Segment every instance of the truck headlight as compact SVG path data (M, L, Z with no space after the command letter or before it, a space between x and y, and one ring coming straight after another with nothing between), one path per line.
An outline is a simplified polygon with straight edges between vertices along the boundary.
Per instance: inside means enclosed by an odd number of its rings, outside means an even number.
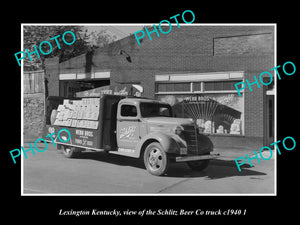
M183 128L182 126L178 126L174 127L173 131L176 135L180 135L184 129Z

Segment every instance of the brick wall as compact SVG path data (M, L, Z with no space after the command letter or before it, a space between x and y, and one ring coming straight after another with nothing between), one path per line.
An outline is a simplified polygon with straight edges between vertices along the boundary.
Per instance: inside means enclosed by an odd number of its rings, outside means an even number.
M235 36L221 37L217 37L213 39L214 45L214 55L223 55L246 54L253 54L268 53L272 53L273 46L272 39L272 34L270 31L269 33L253 34L249 34Z

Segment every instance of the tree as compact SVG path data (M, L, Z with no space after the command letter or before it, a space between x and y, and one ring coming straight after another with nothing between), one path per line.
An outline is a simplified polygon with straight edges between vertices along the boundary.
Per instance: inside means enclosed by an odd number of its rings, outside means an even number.
M110 43L116 40L117 37L114 35L112 36L108 34L106 30L102 29L104 30L97 31L93 31L87 35L87 37L86 41L87 41L89 46L94 47L101 47L105 46ZM87 30L86 31L87 33Z
M38 70L46 68L44 64L46 58L58 56L60 62L64 61L81 54L89 52L93 48L105 45L115 40L116 38L115 36L111 36L104 31L96 32L96 31L89 33L87 28L83 26L50 26L27 25L23 26L24 31L23 33L24 47L24 51L26 48L30 52L34 52L34 44L39 51L39 45L42 41L49 41L52 47L52 51L48 55L44 55L39 52L40 59L36 54L31 55L32 62L27 55L24 59L24 70ZM76 41L71 45L67 45L63 42L62 37L66 31L72 31L76 37ZM41 47L43 52L48 52L51 50L49 44L43 44ZM66 34L65 37L66 42L72 42L73 38L71 34ZM57 40L60 46L60 50L55 40L49 40L53 37L60 35L56 40Z

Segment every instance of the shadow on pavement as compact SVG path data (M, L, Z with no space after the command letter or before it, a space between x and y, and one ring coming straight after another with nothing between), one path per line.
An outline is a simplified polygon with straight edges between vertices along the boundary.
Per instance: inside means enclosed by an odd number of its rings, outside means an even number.
M268 175L262 172L256 171L252 169L247 168L251 168L249 164L244 164L241 168L241 172L239 172L237 168L234 160L228 160L216 159L211 161L209 165L205 170L201 171L194 171L188 167L185 163L171 163L168 172L165 176L170 177L207 177L207 179L218 179L227 177L238 176L253 176ZM121 166L127 166L134 167L146 170L142 160L134 158L127 157L125 156L115 155L103 152L84 152L76 159L81 159L94 160L103 162L111 164L115 164Z
M262 172L256 171L252 169L247 169L250 168L254 168L247 164L244 164L241 168L241 172L239 172L237 168L234 160L228 160L216 159L211 161L209 165L205 170L201 171L194 171L190 169L186 166L186 170L178 169L180 168L175 168L172 170L168 171L168 176L173 177L205 177L208 179L217 179L236 176L254 176L267 175L267 174Z
M145 168L143 163L142 160L141 160L134 158L118 155L111 154L104 152L82 152L76 159L86 159L99 161L111 164L115 164L121 166L130 166L139 168L143 169Z

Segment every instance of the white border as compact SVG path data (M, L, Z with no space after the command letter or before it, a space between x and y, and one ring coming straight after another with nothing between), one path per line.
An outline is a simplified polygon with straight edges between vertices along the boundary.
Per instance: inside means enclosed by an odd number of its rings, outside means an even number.
M159 193L143 194L121 193L109 193L101 194L97 193L93 194L89 193L68 193L60 194L62 193L47 194L41 193L37 194L33 193L24 193L23 160L23 154L21 154L21 196L277 196L277 150L274 159L274 193L238 193L240 194L232 193L213 193L209 194L205 193L193 193L171 194L165 193L163 194ZM146 26L153 26L153 24L158 25L158 23L131 23L129 24L107 23L96 24L90 23L29 23L21 23L21 51L23 51L23 26L54 26L58 25L67 26L72 26L76 25L81 26ZM180 26L274 26L274 68L277 64L277 23L228 23L224 24L220 23L193 23L191 24L180 24ZM21 145L22 147L24 142L23 131L23 96L23 61L21 61ZM275 74L275 90L274 88L275 93L274 102L275 100L274 117L275 121L274 128L274 140L277 141L277 133L276 135L277 127L277 77ZM178 25L174 23L171 23L171 25Z
M23 129L24 125L24 115L23 110L24 105L23 107L24 96L24 86L23 88L24 82L24 69L23 71L24 64L22 59L21 64L21 146L24 146L24 133ZM24 175L23 166L23 154L21 154L21 194L22 196L25 195L24 192L24 182L23 173ZM21 23L21 51L23 51L23 45L24 47L23 40L23 26Z
M274 79L275 77L274 84L274 103L275 101L274 110L274 140L276 143L277 139L277 77L274 70ZM274 158L274 192L277 197L277 150L278 149L274 148L274 152L276 152ZM274 67L278 66L277 65L277 24L274 24Z

